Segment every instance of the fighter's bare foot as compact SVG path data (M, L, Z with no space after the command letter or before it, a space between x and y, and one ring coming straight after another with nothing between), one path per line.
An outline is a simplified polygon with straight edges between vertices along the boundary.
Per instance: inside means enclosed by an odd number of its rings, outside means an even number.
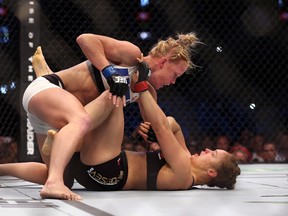
M42 52L41 46L38 46L33 56L32 63L34 71L36 75L36 77L38 77L49 74L52 74L53 72L49 67L46 61L45 60L44 56Z
M55 184L47 182L46 182L44 186L40 192L40 196L44 199L61 199L65 200L78 201L82 200L81 196L75 193L74 193L67 187L63 184Z
M52 146L54 139L54 138L57 133L57 131L50 129L52 130L48 130L46 139L45 140L41 150L43 154L49 156L51 153Z

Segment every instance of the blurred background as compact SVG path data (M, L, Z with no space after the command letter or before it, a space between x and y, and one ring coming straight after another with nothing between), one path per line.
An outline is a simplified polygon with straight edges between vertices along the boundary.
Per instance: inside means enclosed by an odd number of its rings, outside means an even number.
M127 40L139 46L145 55L157 41L181 33L195 32L203 43L193 51L192 60L198 67L177 79L176 84L159 90L158 102L166 114L174 117L181 126L191 152L198 151L206 147L216 148L219 138L225 136L229 141L229 149L238 145L248 148L252 156L257 136L261 136L260 146L267 142L275 144L276 151L287 161L288 143L288 87L287 83L288 61L288 0L171 0L167 1L155 0L96 0L41 0L37 1L9 0L0 0L0 138L0 157L12 157L14 161L23 161L26 157L19 157L27 152L21 148L26 144L20 131L23 124L21 119L26 118L21 102L23 91L21 74L23 70L23 51L28 57L32 55L37 45L41 45L47 62L53 71L68 68L86 59L76 43L76 37L83 33L91 33L107 35L118 39ZM23 2L37 3L37 33L37 40L32 49L25 51L22 46L23 40L23 29L21 11L25 9ZM128 139L139 140L134 132L141 121L136 104L131 104L125 111L126 122L125 133ZM13 153L7 152L14 145Z

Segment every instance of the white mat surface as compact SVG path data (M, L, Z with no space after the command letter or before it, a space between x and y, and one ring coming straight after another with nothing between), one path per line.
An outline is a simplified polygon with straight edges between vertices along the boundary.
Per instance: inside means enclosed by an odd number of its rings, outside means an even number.
M106 216L110 215L123 216L159 216L163 215L168 216L186 216L190 215L195 216L199 215L204 216L259 216L288 216L288 164L251 164L247 165L241 165L242 172L237 181L236 189L231 191L214 188L201 187L188 191L128 191L106 192L97 192L85 191L77 182L74 186L74 191L82 196L83 201L79 202L66 201L50 199L42 200L39 195L39 191L42 186L23 181L19 179L7 176L0 177L0 216L65 216L69 215L78 216L87 215Z

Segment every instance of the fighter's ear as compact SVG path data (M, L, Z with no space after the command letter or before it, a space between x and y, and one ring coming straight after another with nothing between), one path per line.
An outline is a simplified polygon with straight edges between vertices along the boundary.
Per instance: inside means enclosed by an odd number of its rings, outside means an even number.
M161 67L162 69L164 65L166 65L164 64L168 62L168 59L165 57L161 58L161 60L159 62L160 69Z
M210 167L207 171L207 173L209 177L213 177L213 178L217 176L217 171L215 169L211 168Z

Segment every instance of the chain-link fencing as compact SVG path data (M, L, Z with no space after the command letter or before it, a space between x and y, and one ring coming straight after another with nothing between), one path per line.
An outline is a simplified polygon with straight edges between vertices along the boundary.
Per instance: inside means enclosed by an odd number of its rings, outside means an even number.
M107 0L40 0L40 41L46 60L53 71L70 67L84 60L84 56L76 43L76 37L85 32L101 34L130 41L139 46L145 55L158 39L181 33L195 32L203 43L193 53L192 58L197 68L177 79L176 84L159 90L158 95L159 104L167 115L173 115L181 126L187 140L192 136L197 142L207 135L215 137L221 134L226 134L233 140L238 140L242 131L246 129L255 134L259 133L270 139L276 139L279 134L287 131L288 122L287 77L288 48L287 23L287 1L255 0L221 0L217 1L209 0L132 1L128 0L117 1ZM14 13L17 1L2 1L1 23L0 42L0 72L1 98L0 132L1 136L11 136L18 140L19 122L19 111L21 107L21 95L19 91L19 50L18 46L21 41L18 30L20 25ZM125 134L129 137L141 120L139 116L137 105L131 105L125 110L126 124Z

